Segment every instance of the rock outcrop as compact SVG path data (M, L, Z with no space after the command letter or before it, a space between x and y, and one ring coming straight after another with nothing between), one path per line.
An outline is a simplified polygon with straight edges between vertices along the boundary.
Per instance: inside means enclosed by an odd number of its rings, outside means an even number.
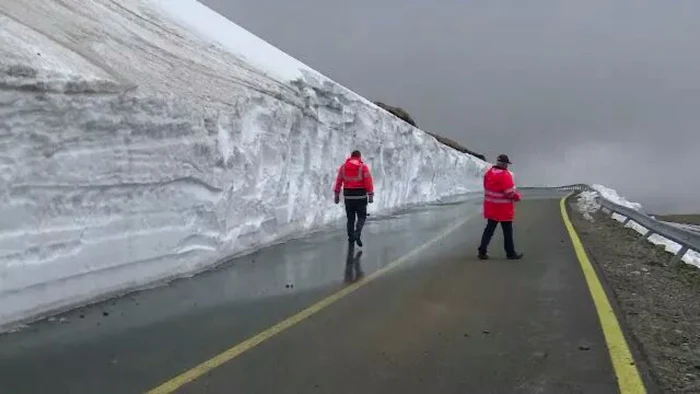
M417 123L405 109L389 105L382 102L377 101L373 103L415 127L418 127ZM470 150L453 140L427 131L425 132L434 137L440 142L458 151L472 155L482 160L486 160L485 156Z

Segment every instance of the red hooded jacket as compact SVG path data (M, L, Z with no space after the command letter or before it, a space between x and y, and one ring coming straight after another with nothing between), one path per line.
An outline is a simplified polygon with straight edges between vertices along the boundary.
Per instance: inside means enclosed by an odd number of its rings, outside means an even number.
M374 194L373 183L373 179L370 171L367 165L358 157L349 157L339 168L334 187L334 193L338 195L343 187L345 198L352 197L364 197Z
M483 183L484 191L483 213L485 218L500 221L513 221L515 212L514 201L520 201L521 195L516 191L512 175L507 169L493 166L485 174Z

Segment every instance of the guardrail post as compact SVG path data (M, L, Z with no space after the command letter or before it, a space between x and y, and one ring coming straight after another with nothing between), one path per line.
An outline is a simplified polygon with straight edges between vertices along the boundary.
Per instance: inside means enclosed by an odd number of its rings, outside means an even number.
M625 226L631 221L631 217L625 217L627 218L623 221L622 225L623 223L623 226Z
M639 243L643 243L644 241L648 240L649 237L655 233L656 232L648 228L648 230L638 241Z
M674 266L680 262L682 258L687 252L690 249L686 246L683 246L680 250L673 258L671 262L671 266Z

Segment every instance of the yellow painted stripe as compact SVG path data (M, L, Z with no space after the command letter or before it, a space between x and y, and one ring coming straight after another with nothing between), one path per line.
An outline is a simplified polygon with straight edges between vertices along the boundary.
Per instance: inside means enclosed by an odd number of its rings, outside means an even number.
M576 254L586 280L597 311L613 366L617 377L618 385L621 394L642 394L647 392L640 374L611 305L591 263L586 254L582 244L571 222L566 209L565 202L568 196L561 199L560 206L562 217L571 239Z
M172 393L180 387L198 378L287 329L299 323L374 280L386 272L404 263L421 252L434 245L471 219L471 215L461 220L438 235L405 255L358 281L351 284L292 316L253 336L208 360L171 379L157 387L147 391L147 394L159 394Z

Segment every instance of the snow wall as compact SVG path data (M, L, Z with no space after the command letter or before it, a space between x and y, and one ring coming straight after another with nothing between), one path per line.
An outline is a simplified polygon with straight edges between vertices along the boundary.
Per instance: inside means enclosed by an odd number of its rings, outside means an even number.
M380 212L479 190L486 163L438 143L433 137L403 122L193 0L26 0L0 2L0 326L34 319L51 312L206 269L222 259L330 224L344 216L342 206L333 205L331 188L338 166L354 148L361 150L374 175L377 189L373 211Z

